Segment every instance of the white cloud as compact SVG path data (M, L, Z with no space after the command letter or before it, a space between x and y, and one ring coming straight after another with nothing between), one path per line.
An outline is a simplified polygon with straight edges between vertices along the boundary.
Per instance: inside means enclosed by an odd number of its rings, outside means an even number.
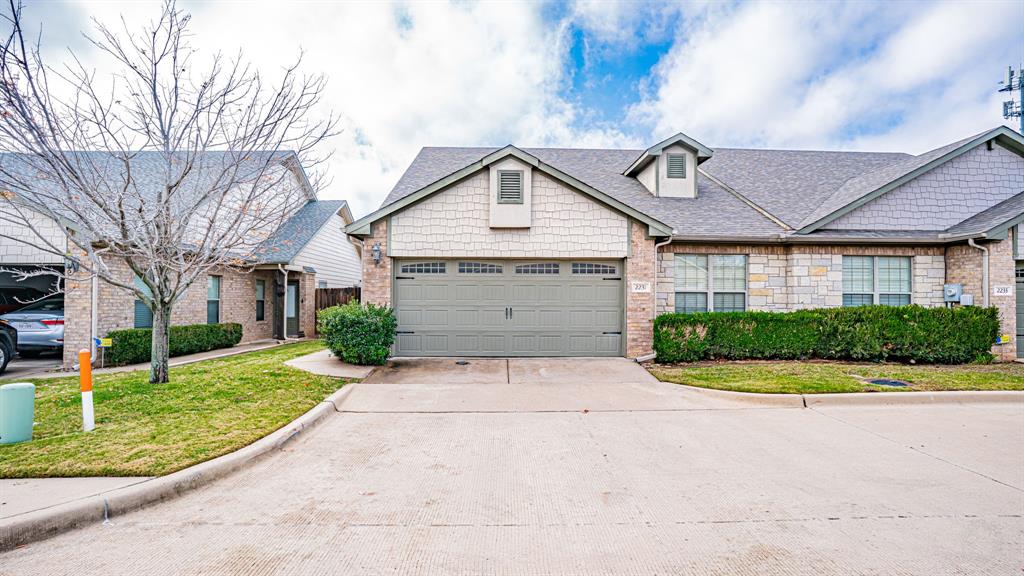
M708 13L698 27L685 30L652 75L650 93L630 110L630 118L662 135L682 130L711 145L745 145L806 148L825 147L889 149L921 151L996 125L1000 120L995 85L1002 67L1014 60L1014 37L1020 42L1020 7L1011 3L888 4L885 14L866 4L823 5L762 3L745 4L730 10Z

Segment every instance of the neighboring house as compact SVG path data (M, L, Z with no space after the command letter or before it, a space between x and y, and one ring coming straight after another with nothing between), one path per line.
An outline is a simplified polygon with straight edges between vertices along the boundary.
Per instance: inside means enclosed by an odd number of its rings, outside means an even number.
M893 153L712 149L681 133L645 150L423 148L379 209L348 226L348 233L363 240L363 301L393 305L398 317L397 355L521 356L559 355L644 357L652 353L654 315L670 311L790 310L867 304L945 306L944 284L961 284L968 303L997 306L1008 342L993 348L1003 360L1016 357L1017 299L1023 297L1024 268L1017 270L1016 226L1024 219L1024 137L1008 128L1000 127L917 156Z
M265 231L255 252L253 269L222 269L194 283L176 304L172 316L172 324L236 322L243 326L243 342L265 339L312 335L315 330L315 288L320 287L336 288L360 285L359 245L348 239L343 228L353 220L347 202L339 200L318 200L300 168L295 167L292 154L281 162L291 173L280 185L302 187L307 202L289 215L278 229ZM130 292L104 282L87 279L85 273L70 271L64 287L65 313L64 364L69 367L75 363L78 350L89 347L93 337L102 337L113 330L151 327L152 319L149 309ZM64 268L68 262L9 238L0 238L0 266L30 268L44 266ZM46 230L50 241L61 246L69 246L62 226L40 215L36 230ZM0 289L12 291L14 286L33 285L40 294L45 292L37 280L19 282L9 273L0 273ZM11 219L0 218L0 236L32 237L28 231L19 231ZM114 260L106 263L112 270L121 270L125 282L133 282L133 274L123 262ZM145 178L146 161L133 166L137 178Z

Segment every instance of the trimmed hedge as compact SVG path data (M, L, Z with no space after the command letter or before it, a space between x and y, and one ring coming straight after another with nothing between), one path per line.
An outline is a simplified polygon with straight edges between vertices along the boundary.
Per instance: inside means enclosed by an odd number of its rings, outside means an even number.
M654 346L658 362L689 362L710 359L806 359L810 358L865 361L891 361L956 364L991 360L990 349L997 339L999 328L998 310L994 308L962 307L952 308L927 308L914 305L901 307L869 306L806 310L782 313L771 312L681 313L662 314L654 322Z
M365 305L353 301L343 305L326 308L318 312L318 330L325 344L335 356L350 364L367 365L381 365L385 363L390 354L392 344L394 343L397 320L392 309L371 304Z
M240 342L242 335L242 325L234 323L170 326L169 355L173 357L217 349L232 347ZM105 364L111 366L149 362L151 354L152 329L127 329L111 331L107 336L112 339L112 347L106 351Z

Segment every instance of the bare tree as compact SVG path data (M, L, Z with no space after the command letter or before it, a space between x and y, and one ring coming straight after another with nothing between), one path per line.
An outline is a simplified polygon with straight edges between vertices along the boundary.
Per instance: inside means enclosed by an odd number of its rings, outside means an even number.
M10 31L0 53L0 227L20 231L7 237L68 260L65 276L75 269L132 293L153 311L151 383L168 382L168 338L172 309L188 288L216 268L251 268L259 263L258 245L321 185L318 171L311 171L327 158L312 155L317 145L335 132L336 118L314 115L325 85L323 75L305 76L298 72L301 55L272 85L239 56L210 55L202 65L188 35L189 16L168 0L157 19L141 30L132 30L124 20L116 30L96 21L96 36L85 36L116 71L111 75L98 74L71 52L68 64L53 67L43 62L41 42L26 40L21 3L9 0L9 13L4 15ZM58 223L67 236L53 234L40 220ZM125 264L138 280L124 277Z

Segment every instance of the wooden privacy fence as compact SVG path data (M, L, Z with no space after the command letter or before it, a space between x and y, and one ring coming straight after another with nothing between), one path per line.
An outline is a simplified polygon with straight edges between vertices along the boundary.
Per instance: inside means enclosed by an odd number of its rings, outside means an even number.
M317 311L333 306L345 304L353 300L360 301L361 287L350 287L348 288L317 288L315 291L315 303Z

